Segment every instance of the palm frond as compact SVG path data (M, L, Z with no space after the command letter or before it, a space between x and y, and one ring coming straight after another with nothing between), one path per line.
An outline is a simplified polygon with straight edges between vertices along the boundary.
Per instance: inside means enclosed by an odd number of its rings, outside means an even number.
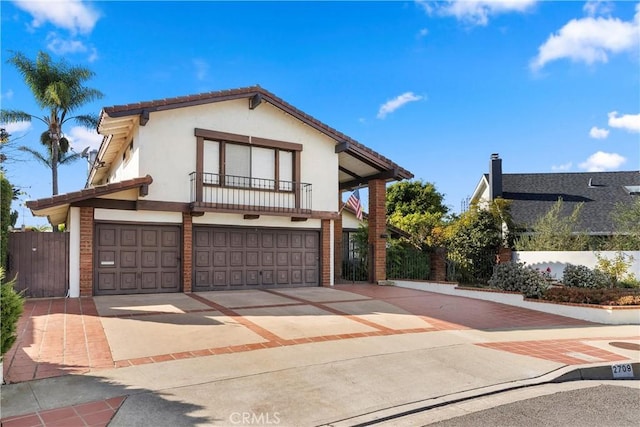
M5 123L26 122L30 122L33 117L29 114L25 112L17 110L6 110L2 109L0 112L0 122Z
M91 114L87 114L83 115L79 115L71 117L66 120L74 120L81 125L90 129L94 129L98 126L99 118L97 115Z
M80 153L60 153L59 160L58 164L63 165L70 164L76 161L81 158L82 158Z
M51 165L50 156L46 157L41 153L35 150L25 146L22 146L18 148L21 151L29 153L39 162L46 166L47 168L51 169Z

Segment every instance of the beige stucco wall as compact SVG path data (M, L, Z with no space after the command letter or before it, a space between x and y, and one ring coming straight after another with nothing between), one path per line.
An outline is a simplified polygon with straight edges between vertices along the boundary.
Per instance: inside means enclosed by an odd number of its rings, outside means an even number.
M338 211L338 156L334 151L335 141L267 103L263 103L254 110L248 109L248 99L241 99L151 113L147 126L138 128L137 137L134 136L134 156L118 172L118 180L149 174L154 180L145 199L178 202L190 202L190 185L189 174L196 170L196 145L195 128L226 132L302 144L301 163L301 181L313 185L312 209L322 211Z
M241 214L205 213L205 215L198 217L193 217L192 221L194 225L230 225L246 227L263 227L284 228L321 229L321 220L317 219L309 219L306 221L291 221L290 217L268 216L261 215L258 219L249 220L245 220Z
M109 176L109 182L117 182L142 176L140 173L139 158L140 150L139 152L138 139L139 135L138 128L133 129L133 149L129 154L129 143L125 144L124 148L117 155ZM126 160L123 160L123 154L127 151L127 156Z

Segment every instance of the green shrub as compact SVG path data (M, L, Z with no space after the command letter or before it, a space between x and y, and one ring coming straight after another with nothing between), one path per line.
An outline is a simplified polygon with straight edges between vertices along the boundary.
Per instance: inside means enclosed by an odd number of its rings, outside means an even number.
M625 254L621 251L618 251L613 259L609 259L596 252L595 255L597 259L597 265L596 269L603 272L609 277L611 286L615 286L620 282L628 280L632 282L635 279L633 275L629 270L634 260L634 256Z
M575 287L562 287L560 288L552 288L545 292L541 299L548 301L566 303L589 304L615 306L640 305L640 290L610 289L581 288Z
M542 273L527 266L523 263L515 263L511 262L497 265L491 278L488 282L490 286L507 291L515 291L523 293L527 297L534 298L538 298L549 288L549 284L545 277Z
M569 287L592 288L603 288L608 287L611 283L610 277L606 274L598 270L593 270L585 266L577 265L567 264L563 272L563 284Z
M17 323L23 311L24 299L21 294L14 290L15 279L8 282L4 281L5 276L4 269L0 268L0 281L1 285L0 298L0 304L1 308L0 317L0 357L2 357L12 346L16 339L16 331Z

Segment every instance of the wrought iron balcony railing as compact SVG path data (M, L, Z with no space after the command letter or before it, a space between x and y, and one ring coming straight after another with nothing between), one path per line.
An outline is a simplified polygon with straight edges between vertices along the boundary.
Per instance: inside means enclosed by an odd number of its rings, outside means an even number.
M256 212L266 212L300 214L310 214L312 207L312 185L307 183L226 175L192 172L190 176L191 198L192 206L205 209Z

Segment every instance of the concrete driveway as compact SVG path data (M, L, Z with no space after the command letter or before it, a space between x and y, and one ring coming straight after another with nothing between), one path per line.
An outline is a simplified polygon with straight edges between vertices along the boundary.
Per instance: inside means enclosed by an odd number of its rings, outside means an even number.
M537 377L564 367L638 359L638 351L610 344L621 341L638 346L637 327L609 327L490 302L393 287L366 285L343 285L332 288L304 288L261 291L235 291L183 294L115 296L75 299L29 300L19 324L19 339L4 360L5 378L16 385L2 387L3 424L19 426L18 420L36 417L46 426L45 417L79 417L78 423L91 424L85 416L101 417L115 425L163 425L170 413L191 414L189 402L203 418L171 419L175 425L211 424L228 425L237 412L233 408L244 408L239 414L286 414L284 425L305 425L311 410L314 422L337 420L446 393L455 393ZM70 393L51 393L50 389L69 389ZM219 423L213 422L212 413L224 416ZM84 408L94 402L97 412ZM140 406L151 408L140 414Z

